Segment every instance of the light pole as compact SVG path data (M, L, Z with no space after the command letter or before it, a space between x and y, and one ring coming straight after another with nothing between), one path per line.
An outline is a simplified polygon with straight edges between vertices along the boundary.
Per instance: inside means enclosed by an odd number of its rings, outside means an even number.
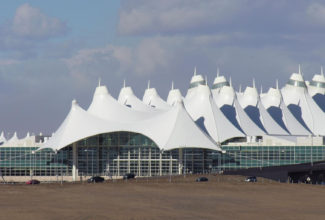
M35 156L35 152L33 149L32 154L32 159L33 157L32 162L32 168L31 177L31 181L33 178L33 173L35 168L34 167ZM32 183L33 185L33 180Z
M94 154L93 150L93 148L91 151L92 155L91 159L92 157L92 176L94 176L93 169L93 152Z
M184 179L186 176L186 148L184 148Z
M57 153L58 153L56 148L55 153L55 163L56 177L57 183L58 181L58 160L57 155L58 157Z

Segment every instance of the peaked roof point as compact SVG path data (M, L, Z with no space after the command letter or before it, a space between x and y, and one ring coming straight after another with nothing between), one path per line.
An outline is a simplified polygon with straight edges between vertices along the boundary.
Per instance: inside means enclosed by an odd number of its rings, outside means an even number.
M298 68L298 72L301 76L302 74L301 69L301 65L299 64Z

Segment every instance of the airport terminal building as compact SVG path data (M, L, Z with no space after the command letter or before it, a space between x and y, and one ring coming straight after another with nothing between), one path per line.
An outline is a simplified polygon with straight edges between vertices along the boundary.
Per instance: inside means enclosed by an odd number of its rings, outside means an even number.
M132 88L124 85L117 100L111 96L107 88L99 83L95 91L92 102L87 110L81 108L74 99L68 114L54 134L49 137L43 135L33 136L28 135L20 140L15 133L11 138L5 137L4 132L0 136L0 169L2 177L26 177L35 176L51 178L60 178L76 181L83 177L99 175L110 177L118 177L131 172L139 176L158 176L191 173L203 173L257 167L267 167L317 162L325 160L325 147L324 143L325 127L325 79L323 72L316 74L311 82L305 81L299 68L298 73L293 73L285 86L280 90L278 84L265 93L257 91L255 82L244 90L235 91L231 81L218 73L211 88L203 77L194 72L187 94L183 97L180 91L172 86L166 101L161 98L155 89L148 86L142 100L134 95Z

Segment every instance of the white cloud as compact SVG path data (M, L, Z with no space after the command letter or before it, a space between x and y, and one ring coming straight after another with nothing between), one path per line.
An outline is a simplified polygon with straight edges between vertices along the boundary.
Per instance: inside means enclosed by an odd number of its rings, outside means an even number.
M46 38L56 36L63 34L67 31L67 27L65 23L56 18L47 15L43 13L37 8L35 8L26 3L17 8L14 18L13 18L11 30L15 34L22 37L39 38Z
M325 5L315 2L314 2L307 7L306 12L307 16L314 22L317 24L325 25Z
M227 22L230 22L235 14L247 7L247 0L236 0L232 1L226 0L221 0L217 1L213 0L202 1L196 0L164 0L164 2L147 0L135 5L132 1L126 2L120 12L120 17L118 27L119 32L122 34L138 34L155 32L156 33L166 33L171 32L176 33L190 31L194 31L200 29L208 29L212 27L216 24Z
M101 76L107 74L111 74L118 75L128 73L135 75L154 75L158 68L165 68L169 60L172 57L161 44L164 40L156 40L160 38L148 38L140 42L140 44L135 47L116 46L108 45L102 48L83 49L78 51L77 54L64 60L70 71L70 73L79 79L85 80L90 77L97 76Z

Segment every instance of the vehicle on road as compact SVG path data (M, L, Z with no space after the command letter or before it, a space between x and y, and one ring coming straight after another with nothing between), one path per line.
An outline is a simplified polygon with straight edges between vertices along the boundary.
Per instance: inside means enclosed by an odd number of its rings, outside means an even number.
M123 178L124 179L131 179L135 178L135 174L131 173L128 173L124 175Z
M208 178L206 177L200 177L196 179L196 182L204 182L208 181Z
M94 176L90 178L86 181L89 183L95 183L104 182L104 178L99 176Z
M35 179L33 179L28 181L25 183L28 185L40 184L40 181Z
M249 176L251 177L247 177L245 180L245 182L257 182L257 180L256 176Z

